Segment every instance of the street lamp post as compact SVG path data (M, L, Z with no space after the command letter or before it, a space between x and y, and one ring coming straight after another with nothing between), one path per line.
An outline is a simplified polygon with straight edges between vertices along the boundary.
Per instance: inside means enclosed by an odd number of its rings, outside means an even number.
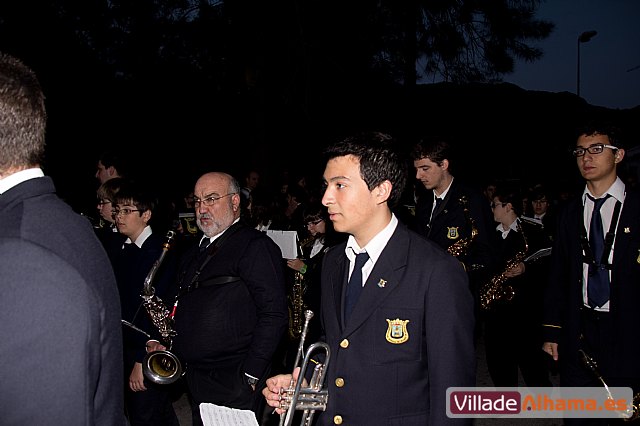
M590 41L593 37L597 35L597 31L592 30L590 31L586 31L580 34L577 40L577 77L576 82L577 88L576 93L579 98L580 96L580 44Z

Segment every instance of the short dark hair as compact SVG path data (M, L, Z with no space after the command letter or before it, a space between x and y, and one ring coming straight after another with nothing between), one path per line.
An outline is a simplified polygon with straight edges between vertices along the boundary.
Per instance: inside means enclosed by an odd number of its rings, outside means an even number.
M393 208L400 200L406 184L407 178L406 162L401 157L397 147L398 142L389 134L375 131L371 132L362 132L346 138L326 148L323 155L327 161L337 157L352 155L358 159L360 164L360 175L370 190L387 180L392 184L392 190L387 202L389 207Z
M101 153L99 157L99 161L105 168L114 167L120 176L127 176L127 167L126 160L122 157L116 153L110 150L106 150Z
M454 171L455 161L451 161L453 154L453 149L450 143L445 139L437 137L430 138L425 138L421 139L414 145L410 155L413 161L417 161L426 157L440 166L445 159L450 161L449 168L450 172Z
M497 187L493 197L498 199L501 203L511 203L514 210L517 216L521 216L523 213L523 202L524 194L522 190L519 185L515 184L505 184Z
M133 205L140 210L139 214L147 210L151 211L153 213L158 203L154 194L144 185L136 181L124 180L119 190L115 195L114 206L115 208L115 204L128 204Z

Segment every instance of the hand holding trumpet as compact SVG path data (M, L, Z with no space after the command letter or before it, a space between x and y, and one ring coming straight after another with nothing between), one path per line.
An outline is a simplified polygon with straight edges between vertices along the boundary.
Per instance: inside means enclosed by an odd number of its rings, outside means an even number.
M286 389L289 388L291 383L297 381L300 371L300 367L296 367L293 372L293 374L282 374L274 376L266 380L266 387L261 391L268 405L275 408L274 413L281 414L286 413L286 408L282 408L282 401L283 395ZM306 383L304 383L305 387Z

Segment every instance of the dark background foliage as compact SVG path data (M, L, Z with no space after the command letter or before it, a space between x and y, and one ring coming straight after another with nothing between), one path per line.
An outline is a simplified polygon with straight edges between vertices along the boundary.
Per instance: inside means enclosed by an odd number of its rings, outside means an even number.
M311 2L151 0L74 1L70 0L24 1L0 4L0 50L19 56L36 71L47 95L49 118L46 172L53 176L61 194L75 206L93 201L95 164L100 152L109 147L134 160L136 173L171 194L191 185L203 170L225 170L238 175L251 166L263 170L265 179L274 179L283 168L318 176L322 170L318 155L327 142L363 127L393 132L407 148L418 136L442 134L459 143L460 176L479 183L490 178L542 181L554 179L576 181L575 164L567 155L575 122L594 111L608 115L625 129L630 146L638 141L640 109L610 110L592 106L570 93L528 92L499 80L513 70L514 59L536 60L543 54L529 44L548 36L554 24L533 19L538 1L372 1L368 0ZM425 85L415 84L420 77L431 76L441 83Z

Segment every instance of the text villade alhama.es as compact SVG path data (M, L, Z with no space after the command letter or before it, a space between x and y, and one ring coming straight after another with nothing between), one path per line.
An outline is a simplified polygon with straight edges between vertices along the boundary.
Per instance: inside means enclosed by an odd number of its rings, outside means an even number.
M457 417L544 418L630 418L633 412L633 393L630 387L615 387L611 388L597 387L527 387L491 388L487 387L461 388L452 387L447 390L447 416L453 418Z

